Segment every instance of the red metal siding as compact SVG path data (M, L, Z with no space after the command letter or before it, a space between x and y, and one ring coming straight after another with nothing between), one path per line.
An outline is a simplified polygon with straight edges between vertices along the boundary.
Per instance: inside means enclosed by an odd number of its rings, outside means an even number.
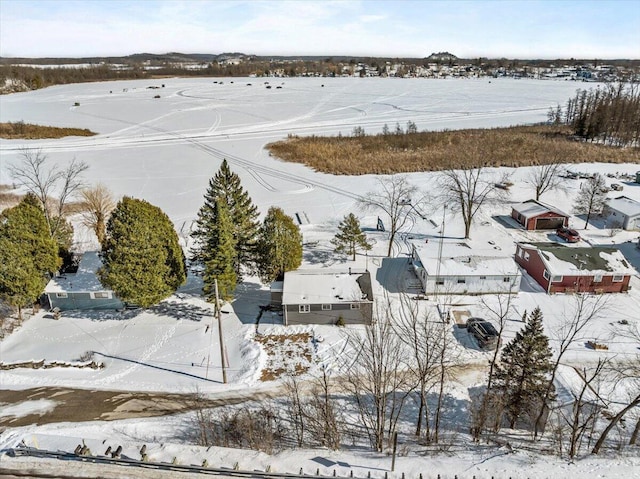
M613 275L609 275L603 276L602 281L598 282L594 282L594 275L585 275L583 276L564 276L562 282L555 282L551 284L550 293L578 292L601 293L618 293L627 291L630 280L630 276L626 274L621 282L613 282Z
M536 220L540 218L555 218L563 220L563 226L568 226L568 218L562 215L552 212L548 212L528 218L526 228L528 230L536 230Z
M545 269L544 264L539 256L538 251L534 249L529 249L518 246L515 257L516 262L527 271L527 273L533 277L546 291L548 287L548 282L543 276ZM529 258L528 261L519 255L521 250L529 254Z
M519 219L520 214L512 207L511 217L528 230L536 230L536 219L543 218L554 218L563 219L563 226L568 227L569 217L555 212L550 211L534 216L535 217L526 218L523 216Z

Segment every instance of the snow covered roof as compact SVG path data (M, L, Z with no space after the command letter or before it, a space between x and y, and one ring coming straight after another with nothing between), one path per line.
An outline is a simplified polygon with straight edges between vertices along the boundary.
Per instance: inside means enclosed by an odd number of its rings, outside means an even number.
M543 261L551 274L576 276L583 275L604 274L608 275L615 274L636 275L636 271L626 260L624 256L618 249L607 247L572 247L551 243L532 243L521 245L525 248L539 250Z
M515 275L519 274L519 269L510 252L503 251L500 247L489 243L447 238L442 239L436 238L425 242L411 241L418 260L429 275L452 276ZM440 251L440 244L442 240L442 251Z
M530 218L546 213L552 212L565 217L571 216L554 207L532 199L512 206L512 208L526 218Z
M606 202L608 208L613 209L629 217L640 215L640 202L632 199L625 196L621 196L614 199L608 199Z
M71 292L84 292L107 291L110 289L104 287L100 282L96 274L97 270L103 265L97 251L93 251L84 253L80 261L77 273L69 273L57 276L50 280L45 289L44 293Z
M282 304L325 304L348 303L359 301L371 301L372 297L370 276L369 272L361 272L322 270L298 270L285 273L283 291Z

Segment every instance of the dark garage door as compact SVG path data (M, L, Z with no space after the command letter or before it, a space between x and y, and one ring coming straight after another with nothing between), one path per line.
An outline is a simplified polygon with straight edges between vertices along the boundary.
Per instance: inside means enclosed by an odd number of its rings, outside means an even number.
M536 229L556 229L564 225L564 218L537 218L536 221Z

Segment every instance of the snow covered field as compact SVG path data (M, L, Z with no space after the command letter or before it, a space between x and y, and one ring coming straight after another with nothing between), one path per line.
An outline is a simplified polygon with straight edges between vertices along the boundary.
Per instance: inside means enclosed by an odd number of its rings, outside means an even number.
M88 128L99 133L96 137L53 140L0 142L0 184L11 184L6 165L18 161L22 147L41 148L51 163L64 164L74 157L91 165L85 176L88 183L104 182L115 194L143 198L164 209L181 232L188 231L200 205L207 183L225 157L263 214L272 204L304 219L305 268L369 268L374 279L374 294L394 298L409 276L405 238L437 237L443 210L428 211L429 219L414 224L395 245L395 258L386 260L386 235L375 231L376 215L357 210L356 199L376 187L377 176L339 177L317 173L301 165L283 163L269 156L263 145L293 134L349 134L356 125L371 133L413 120L420 130L498 126L545 121L548 108L564 103L581 84L570 82L507 80L290 79L214 79L207 78L128 81L58 86L32 92L0 96L0 120ZM258 379L268 357L253 338L254 332L311 331L318 340L314 360L338 374L349 352L342 329L327 326L283 328L281 316L266 312L256 327L260 306L269 303L269 290L252 277L239 287L237 300L223 308L224 335L229 363L229 384L222 385L217 328L211 306L200 299L197 278L191 278L178 294L154 308L140 312L68 312L56 321L46 311L36 315L0 343L0 361L7 363L35 360L78 362L90 351L104 369L55 368L0 371L1 389L59 386L94 389L204 393L222 397L230 391L249 391L266 386ZM639 477L640 458L619 459L615 465L599 459L573 466L520 454L497 457L480 467L486 456L466 451L453 460L443 457L428 459L452 474L524 477L547 477L560 472L570 477L593 474L599 477ZM564 360L570 364L589 364L603 354L621 359L638 354L638 344L622 335L623 319L632 326L640 320L640 279L634 277L630 294L611 295L606 315L587 331L588 338L609 344L609 351L592 351L582 343L573 345ZM138 436L170 443L170 425L163 420L85 425L81 435L75 425L7 430L0 438L0 446L7 447L27 434L106 438L118 430L141 428ZM510 203L483 209L472 228L472 242L484 245L491 240L501 255L513 256L516 241L549 240L548 235L505 227L496 217L510 214ZM508 324L505 343L520 329L522 312L541 306L547 332L556 331L574 301L569 295L548 296L526 275L515 305L517 313ZM355 263L333 255L329 242L340 219L353 211L376 244L369 257L359 256ZM640 252L630 244L639 233L620 232L612 236L608 230L592 226L583 231L584 221L574 217L571 222L588 244L619 244L632 265L640 270ZM495 169L496 178L509 173L513 204L531 198L532 192L523 182L528 169ZM488 358L465 333L456 333L457 347L466 365L485 365ZM567 180L567 191L549 193L541 199L569 212L581 180ZM389 459L340 453L330 457L348 463L388 469ZM639 165L571 165L573 171L634 174ZM55 399L4 409L0 418L55 409ZM462 400L468 400L468 388L484 382L483 373L465 375L448 393ZM487 316L478 298L461 297L454 300L472 315ZM281 464L276 470L298 471L296 455L261 459L264 463ZM417 173L409 175L409 180L425 191L433 191L435 173ZM426 466L420 458L401 458L399 471L422 472ZM460 217L446 216L446 235L463 236L463 226ZM640 185L613 179L624 186L623 194L640 201ZM89 249L97 245L90 235L79 234L79 249ZM53 447L62 447L62 441L48 438Z

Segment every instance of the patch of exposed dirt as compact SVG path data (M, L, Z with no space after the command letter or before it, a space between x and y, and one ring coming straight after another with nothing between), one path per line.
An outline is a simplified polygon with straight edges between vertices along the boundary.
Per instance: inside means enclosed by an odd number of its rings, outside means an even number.
M254 339L261 344L267 355L267 362L261 373L261 381L272 381L277 379L287 373L295 373L295 375L300 375L305 373L309 370L313 360L314 350L313 339L311 333L306 332L304 333L264 335L254 337Z

